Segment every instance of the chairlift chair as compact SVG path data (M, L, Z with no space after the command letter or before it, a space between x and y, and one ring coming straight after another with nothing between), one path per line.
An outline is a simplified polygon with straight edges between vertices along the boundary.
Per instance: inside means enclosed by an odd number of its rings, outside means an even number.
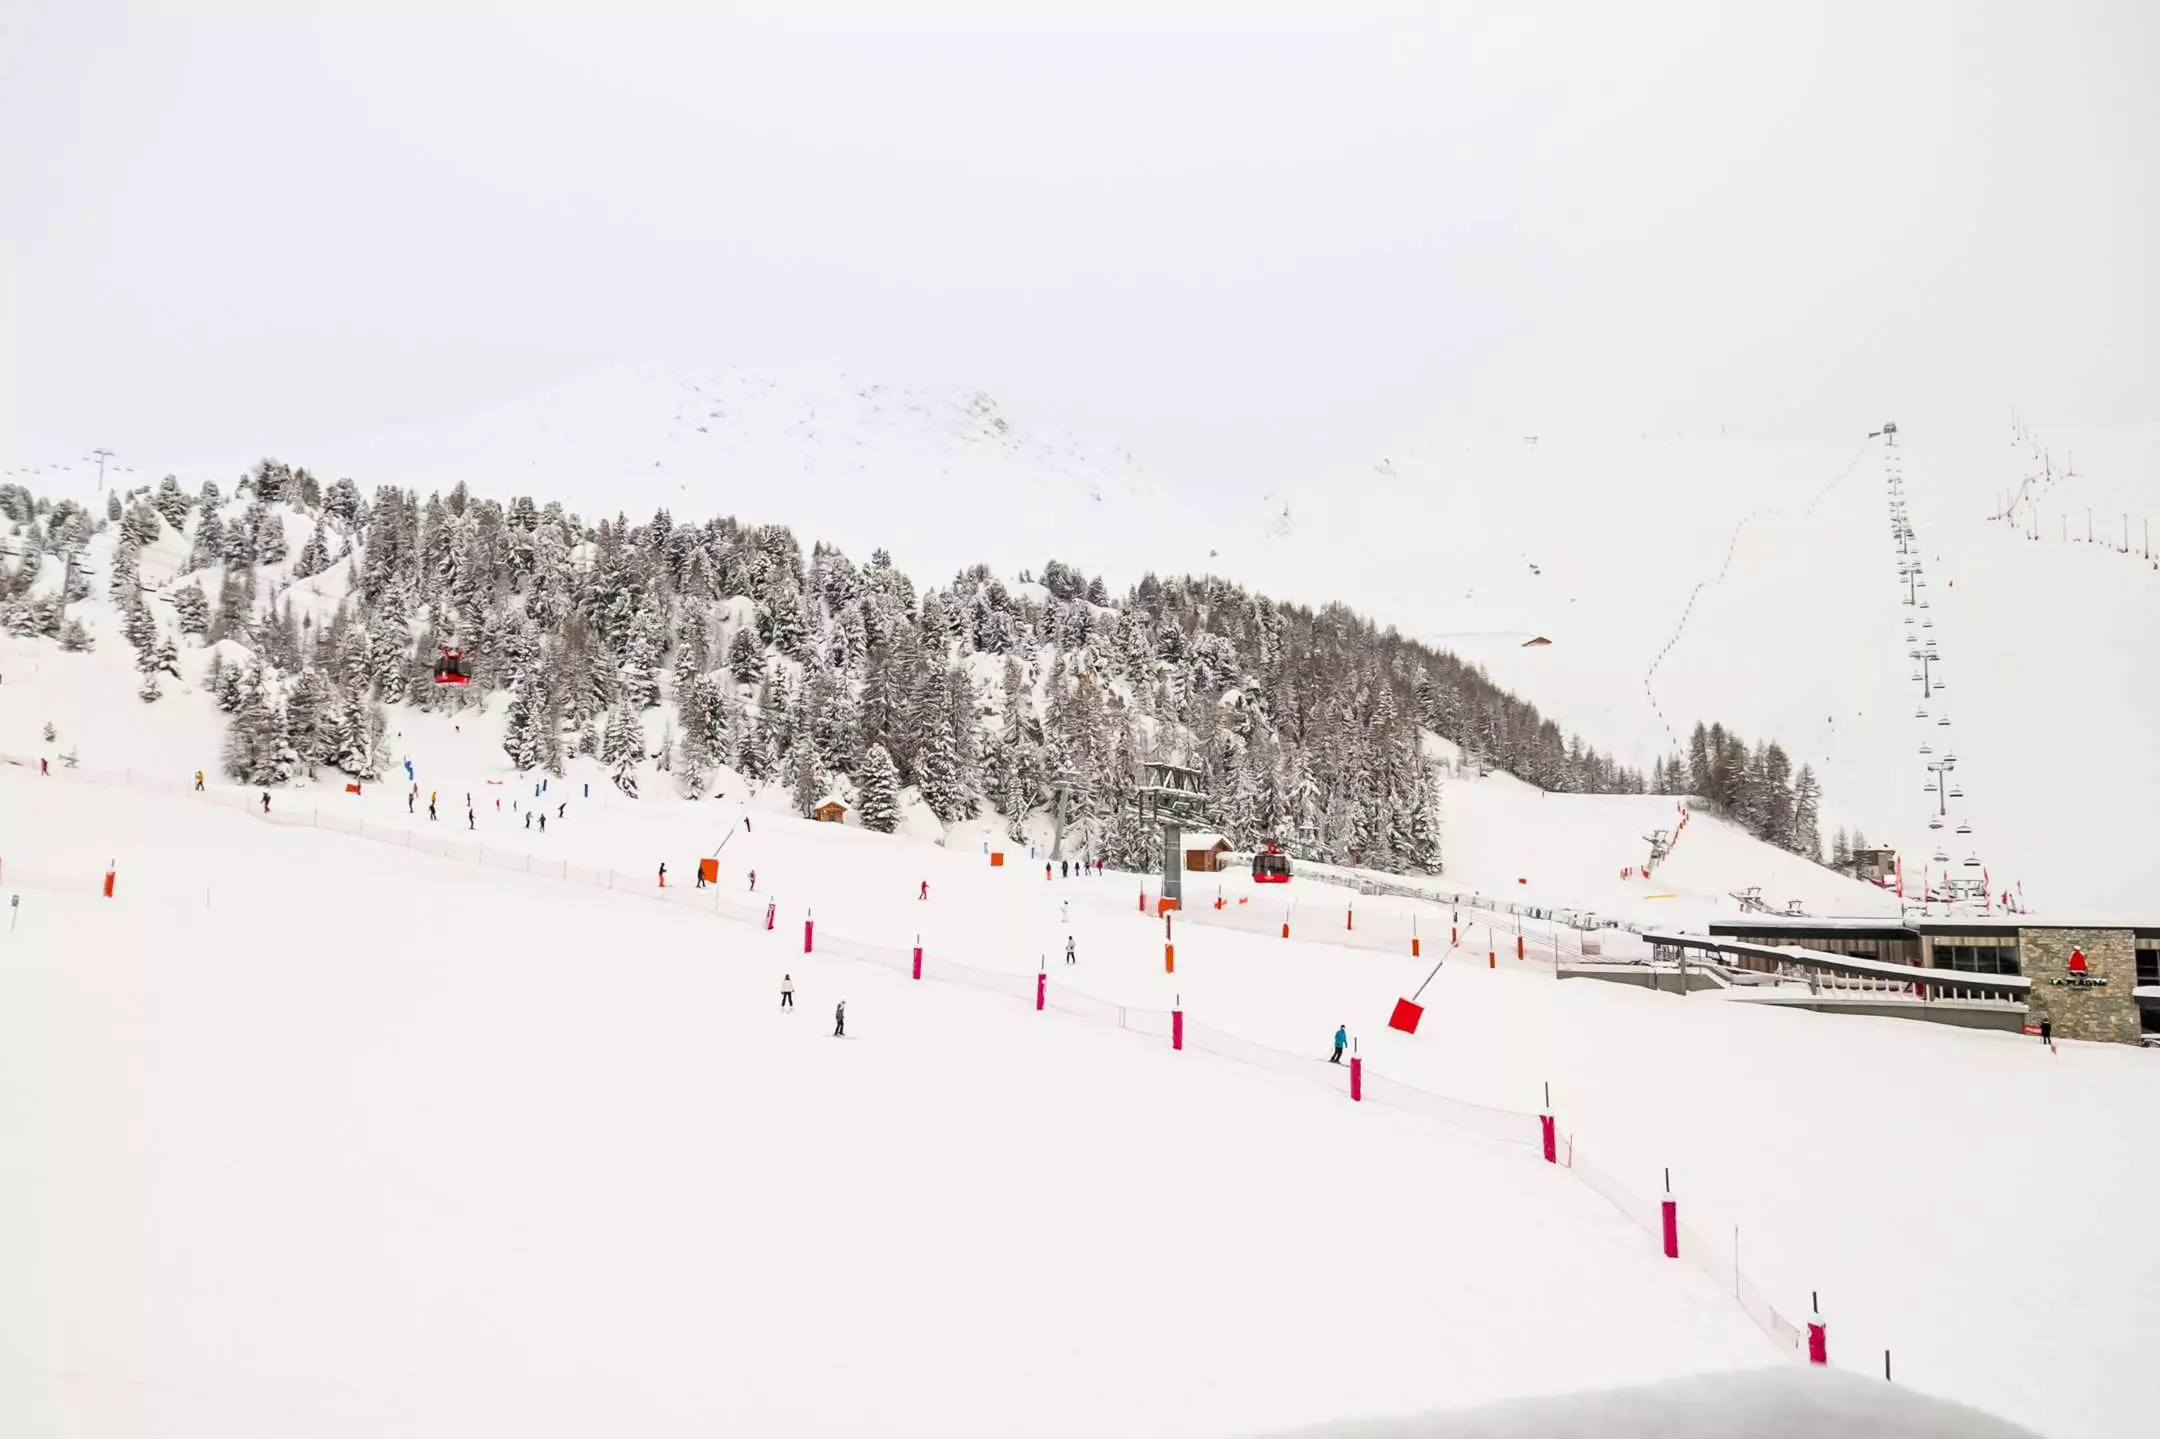
M1927 719L1928 713L1924 706L1918 706L1915 711L1915 717L1919 719Z
M1977 869L1981 868L1981 864L1977 857L1976 852L1971 852L1963 863L1964 867L1968 869Z
M1918 746L1918 753L1923 756L1927 756L1933 753L1932 747L1928 744L1924 742Z
M1948 797L1952 799L1960 799L1964 797L1964 793L1961 787L1954 785L1949 792Z
M1968 835L1972 832L1972 828L1968 822L1962 820L1955 828L1955 832L1960 835Z
M1950 725L1951 721L1946 713L1938 718L1937 723L1939 727L1946 727Z
M1932 857L1934 863L1948 863L1949 857L1944 849L1938 846Z
M1926 826L1932 830L1939 830L1943 828L1943 819L1938 815L1929 818Z

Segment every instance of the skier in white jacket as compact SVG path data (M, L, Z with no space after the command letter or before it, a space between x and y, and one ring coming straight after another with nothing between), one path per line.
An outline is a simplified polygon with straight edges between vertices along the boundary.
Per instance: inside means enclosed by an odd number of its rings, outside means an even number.
M791 975L784 974L781 989L781 1008L791 1010L793 1006L794 988Z

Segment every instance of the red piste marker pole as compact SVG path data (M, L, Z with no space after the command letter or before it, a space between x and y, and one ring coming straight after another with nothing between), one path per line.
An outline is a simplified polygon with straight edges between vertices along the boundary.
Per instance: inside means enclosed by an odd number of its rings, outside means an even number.
M1661 1202L1663 1250L1667 1258L1679 1258L1676 1203L1671 1192L1669 1168L1665 1172L1665 1189Z
M1362 1101L1362 1059L1353 1053L1350 1065L1350 1098L1354 1101Z
M912 979L919 981L922 977L923 951L918 934L912 953Z
M1035 1007L1039 1013L1046 1008L1046 986L1047 980L1046 971L1039 969L1035 1000Z
M804 927L804 934L803 953L808 954L813 952L813 936L814 932L813 920L807 910Z
M1819 1294L1811 1292L1811 1313L1807 1326L1808 1357L1810 1365L1827 1365L1827 1324L1820 1312Z
M1178 1007L1174 1008L1173 1013L1172 1045L1174 1050L1181 1051L1183 1047L1184 1030L1181 997L1176 1002Z
M1545 1086L1545 1107L1540 1117L1543 1157L1548 1164L1556 1163L1556 1146L1555 1119L1550 1107L1550 1087L1548 1081Z

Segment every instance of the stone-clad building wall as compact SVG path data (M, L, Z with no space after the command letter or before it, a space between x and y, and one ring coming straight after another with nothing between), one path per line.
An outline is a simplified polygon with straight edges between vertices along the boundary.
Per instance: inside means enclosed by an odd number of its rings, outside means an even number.
M2090 929L2024 928L2019 931L2021 968L2031 982L2027 1022L2038 1025L2043 1017L2051 1019L2056 1038L2135 1044L2140 1041L2140 1020L2135 996L2135 940L2130 929ZM2082 950L2092 984L2081 988L2069 983L2068 963L2073 950Z

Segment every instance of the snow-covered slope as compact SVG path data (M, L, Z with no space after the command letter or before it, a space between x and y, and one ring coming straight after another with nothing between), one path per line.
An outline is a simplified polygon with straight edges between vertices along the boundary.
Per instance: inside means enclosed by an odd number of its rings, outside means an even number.
M680 1376L743 1352L769 1364L741 1400L758 1415L792 1385L853 1362L889 1404L973 1394L1008 1420L1021 1391L1083 1393L1095 1427L1150 1427L1117 1404L1230 1396L1251 1408L1150 1410L1167 1433L1265 1428L1330 1414L1385 1413L1750 1361L1661 1318L1663 1301L1615 1270L1625 1313L1609 1321L1594 1222L1486 1175L1442 1125L1404 1140L1414 1157L1369 1149L1324 1037L1345 1023L1379 1099L1390 1082L1517 1112L1476 1111L1475 1128L1526 1134L1548 1081L1579 1174L1593 1163L1631 1193L1615 1243L1654 1255L1655 1190L1669 1166L1689 1232L1719 1264L1738 1243L1742 1269L1788 1315L1820 1291L1839 1363L1865 1373L1895 1353L1901 1382L1978 1404L2056 1436L2104 1436L2135 1426L2139 1337L2160 1328L2160 1275L2108 1225L2080 1226L2052 1238L2047 1281L2037 1285L2004 1238L2039 1215L2111 1211L2157 1181L2149 1148L2125 1143L2157 1101L2160 1073L2140 1053L2014 1036L1768 1010L1445 964L1418 1036L1383 1027L1434 960L1205 924L1178 927L1175 974L1165 974L1159 923L1135 914L1131 876L1047 883L1027 864L991 869L978 850L776 814L776 803L623 801L575 766L532 810L488 736L446 716L407 716L400 738L426 794L440 791L444 819L407 814L401 784L272 796L366 835L263 826L213 777L211 795L187 795L179 756L149 756L131 787L0 766L0 871L26 899L1 965L9 1161L37 1177L0 1186L1 1202L36 1206L0 1234L73 1236L42 1266L103 1253L55 1310L56 1270L4 1310L10 1356L33 1380L7 1400L78 1416L147 1404L239 1433L273 1399L292 1405L324 1392L343 1353L387 1353L368 1392L420 1397L406 1407L463 1415L457 1377L426 1356L442 1324L481 1326L484 1295L520 1316L458 1375L526 1380L575 1423L626 1386L688 1413L716 1400ZM874 964L845 966L859 944L903 956L916 940L1025 992L1044 956L1063 991L1136 1016L1183 1004L1190 1038L1259 1099L1209 1087L1195 1103L1156 1091L1181 1083L1141 1029L1041 1048L1010 1026L1065 1023L1020 1000L950 1000ZM803 986L805 1031L843 994L871 1058L838 1071L762 1024L778 974ZM1083 1331L1015 1324L998 1265L1065 1293ZM720 850L720 888L658 906L656 870ZM746 1342L712 1294L788 1291L772 1333ZM303 1279L330 1297L320 1352L260 1316L288 1312ZM149 1292L162 1318L138 1337L113 1328L111 1295ZM1175 1330L1133 1329L1130 1298L1167 1285ZM922 1328L928 1292L996 1317L938 1321L939 1349ZM0 688L0 724L31 712L47 675ZM1312 1358L1238 1391L1255 1352ZM797 1255L753 1260L737 1232L797 1239ZM778 923L698 912L771 897ZM1924 1213L1885 1210L1884 1194L1954 1196ZM1518 1265L1513 1215L1535 1232L1536 1261ZM1347 1252L1333 1227L1345 1214L1371 1245ZM1336 1080L1308 1121L1303 1080ZM229 1201L231 1184L278 1200L266 1210ZM1295 884L1309 905L1338 904L1341 891ZM1301 1326L1354 1336L1357 1358ZM217 1355L248 1351L259 1367L242 1376ZM818 951L801 953L802 919L815 915ZM1092 1076L1138 1055L1133 1079Z
M2160 518L2160 436L2111 434L2078 448L2078 479L2061 478L2030 501L2041 539L2021 541L1992 516L2041 458L2000 432L1979 440L1903 432L1897 447L1930 606L1906 608L1890 526L1887 449L1855 436L1820 446L1776 445L1710 436L1401 446L1380 460L1295 486L1241 517L1239 534L1212 540L1224 569L1292 600L1346 602L1482 663L1496 680L1634 764L1680 751L1695 719L1721 720L1751 739L1777 738L1821 775L1828 794L1823 826L1854 825L1905 854L1915 894L1924 868L1978 878L1962 861L1976 855L1997 892L2022 881L2036 911L2123 917L2160 886L2160 852L2139 840L2141 817L2160 807L2160 679L2135 657L2160 651L2160 572L2145 555L2140 511ZM1934 832L1921 744L1956 752L1966 811ZM1919 705L1907 621L1916 640L1935 639L1949 687L1938 705ZM2101 545L2078 543L2090 505ZM2118 553L2126 517L2132 554Z
M0 1432L22 1436L701 1433L1200 1434L1767 1363L1775 1353L1713 1284L1674 1265L1597 1196L1515 1147L1375 1108L1358 1115L1335 1093L975 990L911 981L686 909L503 874L217 808L11 769L0 772L0 852L61 874L120 861L115 901L31 890L0 951ZM839 934L862 927L846 896L915 874L913 845L797 825L775 855L761 833L739 850L815 895ZM969 917L942 877L936 912ZM795 1012L777 1008L783 972L798 986ZM846 999L848 1038L832 1037L834 1004ZM592 827L578 804L555 835ZM526 834L490 813L489 839Z

